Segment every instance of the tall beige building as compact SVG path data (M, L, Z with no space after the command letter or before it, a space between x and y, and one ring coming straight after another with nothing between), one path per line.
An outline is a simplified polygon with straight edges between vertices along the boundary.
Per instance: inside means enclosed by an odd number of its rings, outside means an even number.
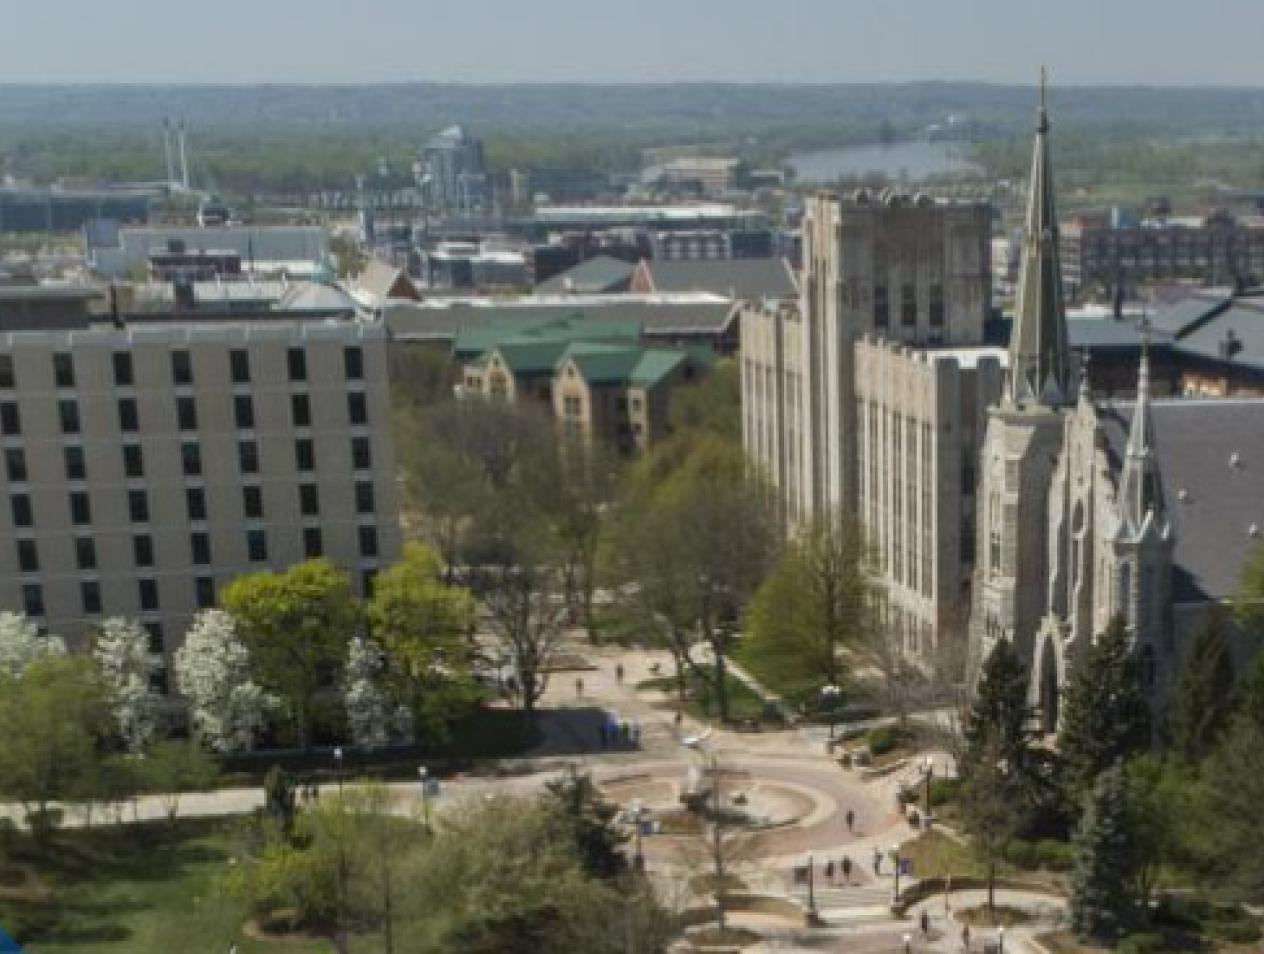
M824 192L808 200L803 230L804 259L799 307L763 305L746 307L742 317L742 373L745 446L780 490L792 525L837 508L859 515L882 566L892 630L913 655L933 652L945 627L960 627L969 603L973 504L973 461L987 405L1000 393L999 352L981 347L990 305L990 210L986 204L946 202L888 191L877 197L861 191L845 198Z
M396 560L400 547L384 334L382 327L343 322L259 321L9 333L0 335L0 435L6 462L0 477L0 536L0 607L24 612L80 648L96 624L111 614L137 618L150 630L155 650L173 651L198 608L213 605L219 588L242 573L287 567L310 557L325 555L365 589L378 567Z

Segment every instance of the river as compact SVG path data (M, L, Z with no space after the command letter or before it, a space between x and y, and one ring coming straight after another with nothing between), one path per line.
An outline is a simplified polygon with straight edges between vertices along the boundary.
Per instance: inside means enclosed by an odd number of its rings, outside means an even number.
M809 183L832 183L841 178L857 178L877 173L895 181L918 181L934 176L978 171L978 167L968 159L969 143L912 141L887 145L868 145L837 147L793 153L786 162L794 169L799 181Z

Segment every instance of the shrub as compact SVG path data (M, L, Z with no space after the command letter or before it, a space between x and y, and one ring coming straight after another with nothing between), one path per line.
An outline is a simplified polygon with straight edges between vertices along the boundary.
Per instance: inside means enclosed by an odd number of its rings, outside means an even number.
M959 779L951 779L933 778L931 784L931 807L937 807L955 801L959 796L961 788L961 783Z
M1121 940L1117 945L1115 949L1116 954L1162 954L1169 949L1163 934L1152 932L1146 932L1131 935Z
M873 729L867 735L867 745L872 755L879 756L895 750L907 739L907 732L896 726L881 726Z
M1204 925L1205 932L1211 937L1228 943L1242 945L1253 944L1261 939L1264 933L1258 923L1244 916L1238 920L1212 920Z
M1036 841L1014 839L1009 845L1005 854L1006 860L1018 867L1029 870L1044 869L1051 871L1067 871L1073 869L1075 854L1074 848L1071 844L1051 839L1043 839Z

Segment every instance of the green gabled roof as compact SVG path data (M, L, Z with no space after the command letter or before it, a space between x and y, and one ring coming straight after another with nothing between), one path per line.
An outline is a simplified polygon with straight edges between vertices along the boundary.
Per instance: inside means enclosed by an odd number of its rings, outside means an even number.
M567 342L555 340L535 340L518 338L500 342L492 349L500 355L507 366L516 374L551 373L567 346Z
M645 349L630 376L631 383L639 387L653 387L690 359L682 349Z
M483 325L468 326L458 329L453 342L453 354L458 358L468 358L507 344L519 345L548 343L558 345L557 356L570 343L581 340L614 341L634 343L640 340L641 322L632 319L608 320L591 318L577 311L569 315L535 319L498 319Z
M589 383L598 384L620 383L626 381L640 359L643 350L638 347L630 347L590 342L577 342L570 345L560 357L558 364L571 359Z

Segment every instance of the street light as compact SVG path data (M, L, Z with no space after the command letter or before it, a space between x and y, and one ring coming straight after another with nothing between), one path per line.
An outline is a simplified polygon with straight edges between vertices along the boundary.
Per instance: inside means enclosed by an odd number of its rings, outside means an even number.
M340 798L343 793L343 759L344 753L342 747L334 747L333 755L336 765L336 772L339 794Z
M641 799L635 799L630 802L629 809L633 819L635 839L634 870L639 873L644 871L645 864L643 852L642 829L642 818L644 810Z
M418 774L420 783L424 822L428 831L431 827L430 810L428 792L428 768L424 765L418 766Z
M998 954L1004 954L1004 949L1005 927L1001 925L998 929Z
M933 775L933 769L934 765L932 756L927 755L925 761L925 806L923 827L928 829L931 816L931 786Z
M894 879L893 904L898 903L900 890L899 886L901 869L900 846L898 843L892 846L891 853L893 858L894 868Z
M829 743L833 743L835 739L835 727L836 707L841 694L841 688L834 684L826 684L820 690L823 706L827 709L829 726Z
M816 914L816 907L814 889L814 855L810 850L807 854L808 894L808 904L809 912L812 916Z
M910 934L906 933L903 936L904 954L911 954L911 950L912 938Z

